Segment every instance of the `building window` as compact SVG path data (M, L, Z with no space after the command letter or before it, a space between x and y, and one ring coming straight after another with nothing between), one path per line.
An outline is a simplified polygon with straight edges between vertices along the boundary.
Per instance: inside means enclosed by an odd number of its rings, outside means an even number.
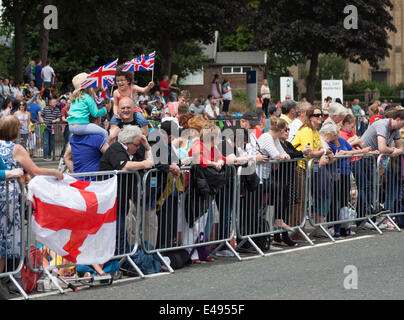
M202 68L202 70L194 72L194 73L188 75L182 79L179 80L181 86L182 85L204 85L204 71Z
M244 74L248 71L251 71L252 69L252 67L250 66L232 66L230 67L222 67L222 74Z
M387 71L372 71L371 77L372 75L372 81L382 83L387 83L388 78L388 74Z

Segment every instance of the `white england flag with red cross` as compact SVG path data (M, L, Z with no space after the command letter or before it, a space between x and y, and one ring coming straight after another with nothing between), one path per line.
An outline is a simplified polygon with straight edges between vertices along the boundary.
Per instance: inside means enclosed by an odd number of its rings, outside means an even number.
M66 259L74 263L83 265L107 263L114 255L116 238L117 179L116 175L108 180L95 182L91 181L80 181L65 174L63 181L57 181L54 177L44 176L38 176L31 180L28 186L28 192L29 200L33 203L32 224L32 230L37 240Z

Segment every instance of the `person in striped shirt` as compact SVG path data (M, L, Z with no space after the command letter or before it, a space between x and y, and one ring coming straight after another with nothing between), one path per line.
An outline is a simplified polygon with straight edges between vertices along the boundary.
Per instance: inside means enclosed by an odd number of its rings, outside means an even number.
M56 99L51 99L48 106L43 109L40 116L41 123L45 123L45 128L43 134L43 143L44 161L51 161L51 154L54 147L55 141L55 129L56 125L61 119L61 114L60 109L56 107L57 101Z

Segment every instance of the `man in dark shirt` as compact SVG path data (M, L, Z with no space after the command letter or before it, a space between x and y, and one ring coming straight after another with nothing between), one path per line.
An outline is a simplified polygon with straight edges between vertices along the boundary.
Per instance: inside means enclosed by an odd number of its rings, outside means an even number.
M109 143L112 144L116 139L119 133L122 128L128 125L132 125L140 127L142 130L143 135L148 136L148 122L139 112L135 112L135 107L134 103L132 99L128 97L123 97L119 102L119 113L121 118L119 122L115 119L111 119L111 126L109 139Z
M119 133L118 137L118 141L112 144L103 155L100 162L99 171L106 171L123 170L126 171L139 171L153 168L153 158L150 146L147 141L140 128L136 126L128 125L123 128ZM117 224L117 254L130 253L130 249L125 241L125 218L130 206L131 200L135 205L137 201L137 185L141 183L138 175L127 173L118 174L118 181Z

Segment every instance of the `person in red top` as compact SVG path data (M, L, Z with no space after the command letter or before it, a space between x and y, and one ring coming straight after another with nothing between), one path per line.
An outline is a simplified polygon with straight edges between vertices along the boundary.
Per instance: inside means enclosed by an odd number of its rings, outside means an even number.
M164 75L162 80L159 85L160 89L161 94L162 92L163 98L164 98L166 103L168 103L169 93L170 95L169 82L168 83L169 78L168 75Z
M263 134L266 127L266 117L264 111L260 110L262 111L257 111L257 115L259 122L258 126L257 124L256 126L253 132L253 133L258 140L262 134Z
M195 141L194 142L188 156L192 157L192 161L194 165L200 165L204 168L209 166L213 167L218 171L220 171L226 162L226 158L222 155L217 146L220 143L221 129L213 124L209 123L201 130L200 135L200 139Z
M369 125L372 125L375 121L383 119L383 116L380 115L379 106L376 104L374 104L369 107L369 113L371 116L369 120Z

